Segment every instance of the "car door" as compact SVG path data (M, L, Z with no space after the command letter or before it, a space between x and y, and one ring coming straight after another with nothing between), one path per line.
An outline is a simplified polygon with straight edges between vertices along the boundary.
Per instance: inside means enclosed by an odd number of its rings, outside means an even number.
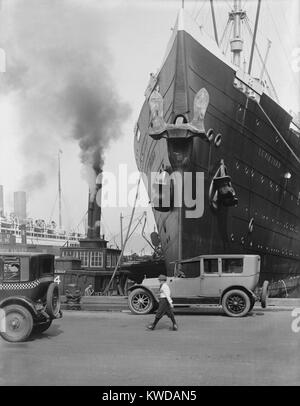
M220 283L221 281L221 259L214 257L201 258L200 265L200 293L202 297L219 297L222 291Z
M172 277L168 282L171 292L173 298L185 298L200 297L200 260L192 262L182 264L181 270L183 273L184 277Z

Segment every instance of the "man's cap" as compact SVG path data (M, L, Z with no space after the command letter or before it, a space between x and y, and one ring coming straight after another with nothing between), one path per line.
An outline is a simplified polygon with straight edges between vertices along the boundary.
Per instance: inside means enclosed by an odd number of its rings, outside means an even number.
M166 281L167 280L167 276L166 275L162 275L162 274L158 276L158 280L162 280Z

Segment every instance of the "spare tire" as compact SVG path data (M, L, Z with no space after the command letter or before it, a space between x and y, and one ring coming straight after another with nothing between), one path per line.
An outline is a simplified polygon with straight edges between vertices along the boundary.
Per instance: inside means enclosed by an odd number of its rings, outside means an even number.
M263 282L262 290L261 295L261 304L262 308L266 308L267 304L267 300L269 292L268 287L269 289L269 283L267 280Z
M59 288L57 284L55 283L51 283L48 288L46 296L46 311L48 315L52 318L56 318L59 317L60 307L60 299Z

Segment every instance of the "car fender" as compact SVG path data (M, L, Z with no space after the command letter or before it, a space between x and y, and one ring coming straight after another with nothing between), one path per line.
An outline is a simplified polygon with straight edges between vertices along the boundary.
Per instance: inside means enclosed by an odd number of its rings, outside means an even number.
M139 284L135 284L137 285L134 285L129 288L128 287L128 292L132 292L134 290L139 288L143 289L149 293L150 293L156 303L157 304L158 304L158 300L154 293L149 288L144 286L145 285Z
M243 286L237 285L233 285L228 287L223 291L221 295L219 304L221 305L222 303L223 296L229 291L234 289L238 289L243 291L248 294L249 298L255 301L256 299L255 293Z
M36 309L32 301L31 302L28 298L20 296L13 296L3 299L0 303L0 308L2 308L9 305L14 305L14 304L23 306L28 310L29 310L33 317L36 318L38 314Z

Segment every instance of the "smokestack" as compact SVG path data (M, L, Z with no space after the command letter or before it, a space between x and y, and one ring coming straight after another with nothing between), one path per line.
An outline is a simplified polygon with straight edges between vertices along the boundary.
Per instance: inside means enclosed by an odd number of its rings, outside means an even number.
M27 210L26 209L26 192L22 191L17 191L15 192L14 193L14 212L15 216L21 220L21 221L26 219L27 215L26 214Z
M0 185L0 216L4 216L4 194L3 187L4 186Z
M92 192L91 188L89 191L88 216L88 230L87 235L88 239L99 239L101 230L101 204L102 182L102 169L97 169L99 170L95 170L96 178L95 184L95 188Z

